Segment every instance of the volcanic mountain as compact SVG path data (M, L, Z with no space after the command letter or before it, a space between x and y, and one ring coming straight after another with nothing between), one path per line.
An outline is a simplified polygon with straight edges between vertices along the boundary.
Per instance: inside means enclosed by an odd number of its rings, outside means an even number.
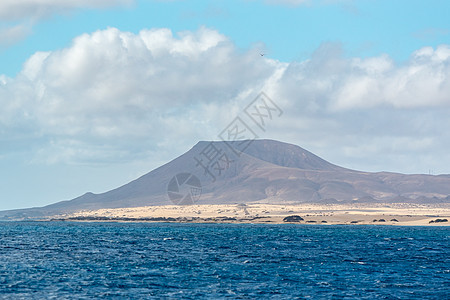
M74 199L57 203L43 207L0 212L0 218L21 218L45 216L88 209L136 207L158 205L208 204L263 203L275 204L284 203L323 203L368 202L406 202L423 203L450 202L450 175L409 175L385 172L371 173L347 169L328 162L298 146L272 140L245 140L233 142L199 142L190 150L177 158L131 182L115 189L101 194L87 193Z

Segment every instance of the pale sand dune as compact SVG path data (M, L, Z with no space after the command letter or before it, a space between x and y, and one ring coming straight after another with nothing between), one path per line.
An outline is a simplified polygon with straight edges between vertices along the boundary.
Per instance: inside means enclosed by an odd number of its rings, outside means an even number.
M136 220L144 218L174 218L178 221L201 222L248 223L284 223L283 218L292 215L298 215L305 219L299 223L313 224L365 224L388 225L408 225L449 226L450 222L436 223L428 223L432 220L441 219L450 219L450 204L406 204L402 203L394 204L370 204L338 205L334 204L326 205L307 204L295 205L276 205L255 203L244 205L201 205L179 206L174 205L111 209L87 210L68 215L52 216L57 219L84 218L109 218L120 221L126 218ZM380 221L382 218L385 222Z

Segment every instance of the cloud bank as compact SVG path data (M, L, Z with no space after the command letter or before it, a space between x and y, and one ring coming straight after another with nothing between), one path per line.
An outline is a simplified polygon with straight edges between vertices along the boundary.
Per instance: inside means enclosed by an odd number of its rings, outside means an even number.
M324 44L306 61L287 63L260 56L258 49L239 50L227 37L216 31L207 28L175 34L168 29L148 29L135 34L111 28L77 37L69 48L48 52L39 52L30 57L16 78L0 77L0 141L10 146L1 150L3 156L33 148L33 161L37 163L106 163L148 159L155 152L171 153L179 146L193 145L198 139L217 139L217 135L260 91L264 91L286 112L281 119L273 122L272 128L265 137L294 142L346 166L375 169L393 167L400 171L414 172L450 159L446 150L450 145L448 113L450 109L450 46L442 45L434 49L426 47L413 52L409 60L400 64L395 62L386 55L366 58L345 58L339 44Z

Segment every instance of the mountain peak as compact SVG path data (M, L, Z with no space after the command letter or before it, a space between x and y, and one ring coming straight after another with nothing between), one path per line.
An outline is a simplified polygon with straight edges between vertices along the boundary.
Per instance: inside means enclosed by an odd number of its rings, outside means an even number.
M233 142L221 141L201 141L196 144L193 149L195 151L201 151L212 143L216 147L222 149L231 147L235 149L237 153L241 152L258 159L278 166L308 170L335 171L342 171L349 170L333 164L296 145L269 139L258 139L256 140L245 140ZM245 150L236 146L238 144L244 144Z

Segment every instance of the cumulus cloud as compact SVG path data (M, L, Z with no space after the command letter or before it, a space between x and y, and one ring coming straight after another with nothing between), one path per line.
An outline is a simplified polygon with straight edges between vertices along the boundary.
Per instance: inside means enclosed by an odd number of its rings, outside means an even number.
M449 128L450 124L449 118L445 117L450 111L450 68L449 45L442 45L436 48L425 47L412 53L409 60L403 63L396 63L387 55L365 58L344 58L340 45L333 43L325 43L308 60L289 64L272 93L275 97L290 100L283 104L286 110L297 117L297 121L291 126L289 131L294 132L297 125L304 129L303 134L289 137L297 140L301 135L307 144L338 162L343 158L330 149L330 145L336 146L340 149L352 149L347 152L347 158L340 163L357 168L359 165L371 170L382 170L395 165L399 169L410 172L422 168L433 160L412 159L425 155L430 156L437 152L441 153L441 158L450 160L450 156L444 149L450 145L450 134L443 128ZM376 163L376 158L381 156L382 160ZM419 150L418 144L425 146ZM435 160L435 166L441 163Z
M450 46L442 45L434 49L430 47L425 47L414 52L405 64L396 64L387 54L376 57L343 59L339 44L327 43L321 46L308 61L291 63L281 81L283 93L293 93L297 90L301 96L306 94L320 102L323 107L332 110L345 110L359 108L368 108L382 106L398 108L412 108L446 106L450 106Z
M450 159L448 152L450 134L441 128L450 128L448 114L450 107L450 47L445 45L434 48L425 47L413 53L408 61L401 64L395 62L386 55L366 58L345 58L339 44L324 44L306 61L286 63L260 56L257 49L239 50L226 36L207 28L175 34L168 29L151 29L135 34L112 28L78 36L69 48L49 52L39 52L30 57L17 77L0 76L0 140L17 145L9 148L13 151L32 141L36 162L95 163L147 159L155 153L172 153L179 147L184 149L201 139L216 139L219 132L261 91L265 91L285 112L282 118L271 124L272 129L265 133L259 132L260 136L293 142L315 151L329 159L353 167L373 169L396 165L402 172L423 167L415 157L425 157L423 164L438 163L439 159L428 157L427 151L442 152L440 159Z
M261 58L256 51L241 52L224 36L213 30L202 28L195 32L181 32L177 37L168 29L143 30L138 34L123 32L113 28L77 37L69 48L51 52L37 52L27 61L21 73L14 79L4 78L0 91L0 103L7 108L0 113L0 123L7 127L20 127L19 121L25 118L37 129L35 134L46 137L48 149L40 153L53 153L55 148L60 155L67 152L67 159L83 159L84 151L60 151L65 144L68 150L75 146L84 147L94 144L112 144L119 155L123 155L123 149L129 149L131 140L135 144L128 155L144 152L156 141L163 143L168 140L179 140L180 136L190 140L193 135L201 135L206 123L212 121L216 116L208 114L224 109L223 114L230 115L233 103L227 103L228 107L220 105L225 101L236 100L249 89L261 88L277 66Z

